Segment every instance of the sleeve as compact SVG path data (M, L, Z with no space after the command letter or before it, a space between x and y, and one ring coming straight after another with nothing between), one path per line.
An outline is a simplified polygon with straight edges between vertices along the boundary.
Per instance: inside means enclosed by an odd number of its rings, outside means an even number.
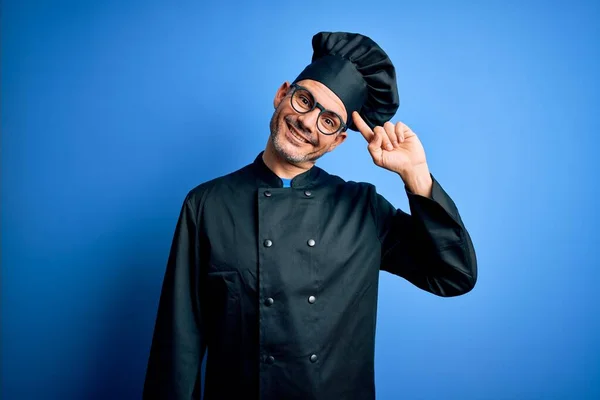
M439 296L446 297L462 295L472 290L477 280L477 264L475 250L469 234L462 221L456 206L449 196L432 176L433 183L431 199L412 193L405 187L408 197L411 214L410 215L394 207L382 196L374 190L373 211L382 251L381 269L404 278L418 287Z
M200 399L201 388L200 369L206 346L199 296L204 279L200 269L200 246L198 238L197 209L188 194L183 204L175 230L162 286L146 374L143 392L143 400L176 399L180 400Z

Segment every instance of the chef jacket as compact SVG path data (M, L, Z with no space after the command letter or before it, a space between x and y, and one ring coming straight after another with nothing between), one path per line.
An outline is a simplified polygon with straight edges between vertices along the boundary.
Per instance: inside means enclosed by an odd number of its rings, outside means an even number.
M379 271L383 270L404 278L417 287L439 296L457 296L469 292L475 285L477 273L476 258L472 242L453 201L434 178L431 198L414 194L404 187L409 199L410 214L395 208L369 183L346 181L315 166L294 178L288 188L282 188L282 180L264 164L261 152L252 163L234 172L199 185L187 193L176 227L162 287L144 386L144 399L196 399L204 389L204 399L319 400L369 400L375 398L374 357ZM205 388L201 388L200 369L206 351Z

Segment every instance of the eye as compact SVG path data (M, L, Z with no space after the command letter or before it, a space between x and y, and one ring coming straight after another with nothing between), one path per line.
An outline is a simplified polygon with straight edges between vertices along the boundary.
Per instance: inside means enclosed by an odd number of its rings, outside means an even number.
M338 129L338 128L341 124L341 122L338 116L330 112L326 112L321 115L320 122L321 123L323 127L327 127L329 131L330 130L334 131Z

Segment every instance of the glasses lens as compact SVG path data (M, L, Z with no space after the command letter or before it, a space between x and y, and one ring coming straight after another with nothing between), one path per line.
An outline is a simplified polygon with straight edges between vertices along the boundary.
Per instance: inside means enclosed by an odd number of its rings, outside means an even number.
M338 115L331 112L324 111L320 115L318 121L318 127L320 131L326 134L333 134L339 131L342 125L342 121Z
M295 110L300 113L305 113L311 111L314 107L315 102L313 97L309 91L302 89L296 89L292 97L292 105Z

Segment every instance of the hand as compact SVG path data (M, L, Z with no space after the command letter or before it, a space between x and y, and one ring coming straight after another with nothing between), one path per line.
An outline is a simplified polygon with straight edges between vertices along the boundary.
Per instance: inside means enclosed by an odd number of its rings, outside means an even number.
M368 143L368 149L376 165L399 174L410 190L416 193L429 196L432 184L431 178L427 164L424 148L415 133L406 125L400 122L394 124L388 121L382 126L376 126L373 130L369 127L359 114L355 110L352 114L354 124Z

